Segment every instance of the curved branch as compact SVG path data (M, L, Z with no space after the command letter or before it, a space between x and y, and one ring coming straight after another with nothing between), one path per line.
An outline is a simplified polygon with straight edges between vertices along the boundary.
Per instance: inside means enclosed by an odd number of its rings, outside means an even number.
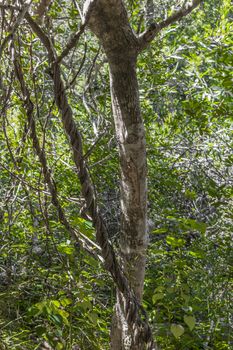
M42 170L45 182L48 186L49 190L51 194L53 204L56 208L58 213L59 220L64 226L74 240L80 244L82 248L95 258L99 258L102 263L104 259L98 254L100 254L98 245L91 241L90 239L79 232L71 226L59 201L58 196L56 185L52 177L52 175L48 165L44 149L40 145L39 139L37 135L35 122L33 114L34 112L34 106L31 99L29 90L25 82L23 72L18 59L15 54L14 57L13 62L16 76L20 86L22 94L22 98L26 112L28 120L30 131L30 136L32 140L34 150L38 157L42 167Z
M179 10L175 12L170 16L166 19L162 21L159 23L152 23L146 31L140 35L138 39L139 43L140 50L141 50L145 49L160 31L166 27L180 20L184 17L188 15L190 13L197 7L198 7L201 2L201 0L194 0L190 3L186 4Z

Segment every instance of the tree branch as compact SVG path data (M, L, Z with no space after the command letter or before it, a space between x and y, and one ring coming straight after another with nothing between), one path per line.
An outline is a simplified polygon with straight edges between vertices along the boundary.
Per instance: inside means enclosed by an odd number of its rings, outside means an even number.
M201 2L201 0L194 0L190 3L186 4L179 10L175 12L170 16L166 19L164 20L159 23L152 23L146 31L140 35L138 39L139 43L140 50L142 50L146 48L149 44L162 29L180 20L184 17L188 15L190 13L197 7L198 7Z
M83 151L82 138L73 118L73 113L67 98L64 84L61 78L61 73L60 66L56 59L56 53L48 36L32 18L27 12L26 18L33 31L35 32L47 50L50 66L50 75L54 84L54 94L56 103L60 111L64 128L65 131L69 139L73 153L74 162L78 171L78 175L81 185L83 197L85 198L87 209L93 221L93 225L96 230L97 243L101 246L103 258L104 258L106 268L110 271L122 292L130 290L125 278L122 274L120 267L118 265L114 251L112 246L108 240L108 233L104 221L97 204L89 174L83 155Z
M23 9L19 6L10 4L7 4L0 2L0 8L6 10L15 10L19 11Z
M91 0L89 4L88 8L82 19L82 23L79 30L69 39L67 44L65 48L61 54L57 59L57 63L61 62L63 58L69 54L70 50L76 46L87 25L96 2L96 0Z
M74 240L80 244L82 248L88 252L89 254L103 262L103 258L99 255L100 249L97 244L96 244L87 237L80 232L79 232L71 226L59 201L58 196L56 185L52 177L52 175L48 165L44 149L40 145L39 139L37 135L36 129L36 125L33 114L34 112L34 106L31 100L29 89L26 85L22 69L18 59L14 53L13 62L16 76L20 85L23 100L28 120L30 131L30 136L32 140L34 150L38 157L42 167L42 170L45 182L48 186L51 196L53 205L56 207L58 214L59 220L64 226Z
M18 16L10 32L4 39L1 45L0 46L0 58L1 58L3 51L7 44L14 34L22 22L30 6L31 1L26 1L24 6L22 7ZM0 3L0 7L2 7L1 5Z
M51 0L41 0L37 6L37 7L34 14L39 18L41 18L45 15L48 8L51 2Z

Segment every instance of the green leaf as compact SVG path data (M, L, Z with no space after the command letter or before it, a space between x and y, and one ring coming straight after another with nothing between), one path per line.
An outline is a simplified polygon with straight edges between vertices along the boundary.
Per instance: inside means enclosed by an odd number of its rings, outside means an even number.
M197 258L201 259L205 257L205 252L199 250L197 251L188 251L188 253L189 255L194 257Z
M184 317L184 321L187 325L189 328L191 332L195 326L196 322L196 321L195 317L190 315L189 317L189 315L185 315Z
M96 313L90 313L87 315L91 322L95 325L97 324L98 316Z
M56 344L56 350L60 350L64 349L64 348L63 344L59 342L59 343Z
M58 245L57 248L60 253L63 253L67 255L72 255L74 252L74 247L66 243L62 243Z
M44 301L42 302L37 303L28 309L28 312L30 316L37 316L41 315L44 311L45 307L45 303Z
M68 318L69 314L70 313L68 313L64 310L59 309L58 311L57 309L58 314L62 317L63 323L68 326L69 324Z
M86 220L80 217L73 217L72 220L73 225L77 225L80 231L84 234L90 238L92 238L94 234L94 229L91 221Z
M177 339L183 335L184 333L184 329L182 325L176 324L172 324L170 328L171 331L175 338Z
M38 325L40 326L35 327L36 334L39 336L41 336L46 333L47 329L45 327Z
M68 305L72 304L72 300L69 298L63 298L60 302L63 307L67 306Z
M186 228L198 231L203 234L206 232L206 224L203 222L199 222L193 219L185 218L181 218L183 219L179 219L179 220L184 226Z
M196 199L197 195L195 191L190 191L188 188L185 192L185 194L186 198L190 199L194 199L192 200Z
M184 246L185 242L185 240L181 238L177 238L170 235L168 236L167 236L166 240L167 244L171 245L173 247L180 247Z
M52 300L49 302L57 308L61 307L60 306L60 301L58 300Z
M153 295L152 299L153 303L157 303L155 302L164 298L164 294L162 293L157 293Z
M60 327L63 325L63 319L61 315L57 314L50 314L49 317L50 320L56 325Z
M162 228L156 229L151 232L154 234L162 234L167 232L167 228L163 227L165 228Z

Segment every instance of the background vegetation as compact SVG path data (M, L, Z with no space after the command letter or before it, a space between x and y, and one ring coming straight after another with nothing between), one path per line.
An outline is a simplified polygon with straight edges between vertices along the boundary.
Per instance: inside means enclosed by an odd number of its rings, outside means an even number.
M232 103L232 73L233 53L232 8L230 0L203 2L201 8L178 24L164 30L160 36L140 58L138 68L141 102L147 136L149 186L149 219L150 239L144 301L160 349L173 350L228 350L232 348L231 312L232 284L230 267L233 222L232 207L233 202L232 177L233 154ZM0 350L37 349L44 340L56 349L108 349L110 317L114 303L114 286L102 266L73 242L59 220L43 178L40 164L33 150L18 82L15 78L11 56L11 43L2 53L1 76L0 190ZM117 246L119 226L118 158L112 121L107 61L96 39L87 30L78 45L64 62L64 79L77 124L83 133L86 155L97 195L113 242ZM60 202L71 224L94 241L94 232L90 221L83 211L83 202L68 143L55 106L43 48L25 23L14 34L26 82L36 109L36 124L38 135L46 153L47 159L55 180ZM54 0L42 25L52 35L57 51L61 50L70 34L76 30L78 14L77 1ZM139 1L128 1L128 9L135 31L144 27L143 13L144 3ZM1 42L8 35L6 28L14 22L13 11L1 10ZM161 19L177 2L157 2L156 16Z

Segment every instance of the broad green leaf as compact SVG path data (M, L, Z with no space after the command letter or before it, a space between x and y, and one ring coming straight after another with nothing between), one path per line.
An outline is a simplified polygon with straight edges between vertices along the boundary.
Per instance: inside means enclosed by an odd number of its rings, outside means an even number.
M97 324L98 316L96 313L92 312L93 313L88 313L88 317L95 326Z
M152 299L153 303L157 303L155 302L164 298L164 294L162 293L157 293L153 295Z
M195 326L196 322L196 321L195 317L190 315L185 315L184 317L184 321L187 325L189 328L191 332Z
M61 307L60 306L60 301L58 300L51 300L51 304L53 305L57 308Z
M63 321L65 325L69 325L68 316L69 318L69 313L68 313L64 310L61 309L57 310L57 313L61 316Z
M172 324L170 328L171 331L175 338L177 339L183 335L184 331L184 329L182 325L176 324Z

